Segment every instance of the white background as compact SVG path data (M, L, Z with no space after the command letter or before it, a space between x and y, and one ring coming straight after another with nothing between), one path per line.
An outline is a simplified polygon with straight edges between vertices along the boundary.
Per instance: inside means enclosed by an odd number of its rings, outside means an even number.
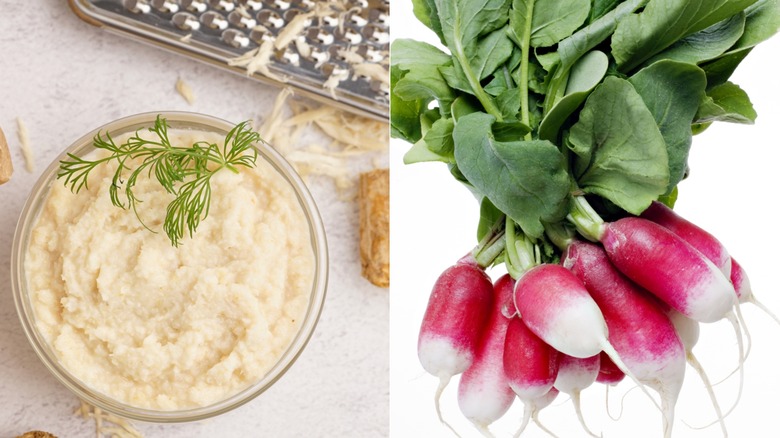
M691 177L682 183L676 211L716 235L748 271L756 296L780 314L780 292L776 278L780 238L777 231L778 165L780 158L777 130L780 125L780 87L777 82L777 60L780 49L780 36L755 48L731 79L748 92L759 115L755 126L717 124L695 138L690 158ZM432 397L439 380L425 373L416 356L417 334L430 290L438 275L474 246L479 206L465 188L455 182L441 163L402 164L402 157L410 145L398 139L391 142L392 295L391 300L391 437L445 437L453 435L437 421ZM778 371L780 327L754 306L742 306L753 340L753 349L745 365L745 387L741 403L725 421L731 437L776 437L777 394L780 389ZM583 411L590 429L607 437L662 437L660 414L640 391L632 390L625 399L624 414L617 422L606 416L606 389L599 384L583 392ZM689 427L707 424L716 417L699 377L688 367L677 409L674 437L698 438L723 436L716 425L699 431ZM722 379L737 365L737 352L734 335L726 321L703 326L701 339L694 351L715 383ZM560 437L584 437L568 397L562 394L550 407L542 411L539 418ZM436 43L434 34L414 19L410 1L393 2L393 38L411 38ZM456 400L458 378L453 379L441 398L443 415L463 437L480 436L460 414ZM498 437L511 437L522 416L522 403L516 402L508 413L491 427ZM736 377L714 387L724 411L735 401ZM618 414L621 395L634 386L628 381L609 391L610 413ZM548 437L532 424L523 436ZM500 272L490 272L495 280Z

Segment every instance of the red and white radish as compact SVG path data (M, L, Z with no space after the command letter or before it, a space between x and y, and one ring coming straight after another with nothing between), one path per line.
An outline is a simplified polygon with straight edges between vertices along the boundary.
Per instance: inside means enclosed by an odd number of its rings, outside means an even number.
M575 240L565 251L562 263L580 279L601 310L609 331L609 339L625 365L640 382L656 390L661 397L664 417L664 436L670 437L676 403L683 381L686 361L685 350L673 324L655 298L636 285L614 267L603 248L596 244Z
M607 339L607 325L600 310L580 281L569 271L560 265L542 264L531 269L519 278L515 286L514 301L518 312L528 328L553 348L570 356L584 358L596 355L601 351L611 348Z
M692 246L665 228L648 220L634 217L626 217L613 222L604 223L603 232L600 239L612 263L629 278L683 314L699 322L714 322L722 319L729 314L737 303L735 291L729 279L708 259Z
M747 274L740 264L732 257L731 260L730 279L734 287L740 302L752 301L754 299L750 282ZM762 306L762 310L768 311Z
M625 377L625 375L604 352L600 352L600 366L598 375L596 379L596 383L601 383L607 385L615 385L622 381Z
M659 201L653 201L650 205L640 216L662 226L690 244L716 265L724 274L727 278L730 277L732 264L730 255L725 246L713 235L707 231L677 214L675 211Z
M598 306L580 280L570 271L561 265L553 264L542 264L530 269L515 283L514 302L518 312L528 328L550 346L562 353L579 358L585 358L597 355L603 350L627 376L636 382L645 393L656 403L646 390L626 366L608 339L608 331L606 322Z
M576 358L568 355L562 354L559 360L559 367L554 386L559 391L570 395L578 419L584 430L590 435L598 438L600 436L595 434L587 427L582 414L580 397L581 391L592 385L596 381L600 367L600 353L588 358Z
M467 370L474 360L493 305L493 285L488 275L468 256L441 273L432 290L421 326L418 341L418 356L421 364L427 372L439 378L440 383L435 395L435 404L438 417L443 421L439 404L440 396L452 377Z
M515 394L510 387L503 365L504 347L507 329L511 320L507 316L507 309L511 307L514 284L514 280L507 274L497 280L493 288L494 292L493 303L489 318L483 332L483 337L473 362L461 376L458 389L458 404L463 415L473 423L476 428L486 436L491 436L488 426L501 417L509 410L515 398Z
M553 386L558 372L559 352L548 345L532 332L520 318L516 317L510 321L505 340L503 360L504 368L510 386L520 399L525 402L537 399L547 393Z

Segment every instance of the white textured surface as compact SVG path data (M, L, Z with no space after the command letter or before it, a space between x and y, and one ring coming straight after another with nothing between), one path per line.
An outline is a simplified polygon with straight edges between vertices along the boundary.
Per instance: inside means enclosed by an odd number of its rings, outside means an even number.
M62 437L94 436L94 424L72 415L79 402L41 366L21 330L11 296L9 270L12 236L21 208L39 173L68 145L83 134L111 120L144 111L181 110L202 112L236 122L247 119L259 119L270 111L278 89L99 30L77 19L64 1L48 0L17 1L0 0L0 123L11 148L15 171L11 182L0 187L0 437L12 437L32 429L43 429ZM318 329L300 359L275 386L255 400L233 412L203 422L168 425L138 424L147 437L230 437L253 436L286 437L380 437L388 435L388 293L362 279L357 248L357 203L344 201L328 179L314 179L310 185L327 229L331 257L330 288ZM26 172L17 137L16 117L26 122L35 156L35 172ZM178 76L191 85L197 101L191 106L174 90Z

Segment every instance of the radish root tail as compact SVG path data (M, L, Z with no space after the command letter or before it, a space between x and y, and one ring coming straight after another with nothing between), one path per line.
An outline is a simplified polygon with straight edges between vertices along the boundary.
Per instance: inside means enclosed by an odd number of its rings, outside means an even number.
M716 422L719 422L724 438L728 437L728 433L725 424L725 417L723 414L711 384L709 378L701 364L693 353L689 352L687 355L687 362L696 372L704 384L717 416L717 419L713 422L700 428L692 427L686 423L685 424L693 429L702 429L710 426Z
M645 387L645 385L637 379L635 375L630 371L622 360L617 352L608 340L604 339L602 345L602 349L619 369L636 384L639 388L652 402L657 409L661 412L663 412L662 408L655 399Z
M592 432L588 427L585 421L582 413L580 391L576 389L571 395L571 399L574 406L575 412L579 421L585 432L595 438L603 438L603 435L598 435Z
M758 307L762 311L775 321L780 326L780 318L774 313L762 302L757 299L755 295L751 295L747 301Z
M439 376L439 384L436 391L434 399L436 413L438 418L440 422L453 432L456 437L461 438L460 434L446 421L444 419L441 412L440 402L441 396L444 390L448 385L451 379L451 376L448 375L444 376Z

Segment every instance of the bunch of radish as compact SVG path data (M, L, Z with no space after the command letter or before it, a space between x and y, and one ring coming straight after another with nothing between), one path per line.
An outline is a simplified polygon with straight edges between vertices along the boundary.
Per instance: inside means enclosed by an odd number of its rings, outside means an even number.
M780 31L780 0L413 0L413 14L431 35L425 41L396 37L390 48L390 135L411 145L402 158L404 163L443 163L457 183L467 188L480 205L476 250L457 263L435 287L420 333L419 354L425 368L441 380L437 401L451 376L460 374L459 402L463 415L485 434L517 398L526 406L524 427L556 397L570 397L585 433L596 435L578 407L581 394L596 383L633 382L658 409L664 436L671 436L685 369L694 368L711 395L713 386L693 350L700 325L720 322L733 330L738 350L733 372L740 381L735 403L721 407L715 395L710 396L720 429L726 435L725 419L733 410L742 392L743 364L750 352L751 338L740 309L742 303L758 304L744 270L716 238L674 212L682 181L689 177L689 157L695 137L717 122L752 124L758 115L746 91L732 81L732 74L753 49ZM507 273L488 287L488 270L501 266ZM480 302L471 308L457 303ZM468 281L457 279L468 271Z
M579 394L597 382L612 386L628 377L658 406L664 437L671 437L676 403L682 387L687 362L699 372L707 386L723 435L727 436L723 412L713 394L707 376L691 351L698 338L698 324L726 320L732 322L739 347L739 370L744 359L743 328L738 305L748 297L755 302L745 274L717 239L660 202L654 202L641 216L626 216L609 223L602 220L583 197L578 197L566 222L547 227L547 238L557 246L559 256L551 258L514 226L512 219L502 218L475 250L445 271L439 278L432 291L420 331L417 353L425 370L442 380L436 395L436 411L444 423L438 402L449 379L459 373L458 404L462 413L484 436L492 436L489 426L504 415L517 399L525 405L525 415L518 436L533 418L540 425L536 414L561 393L569 395L586 434L599 437L587 426L579 407ZM509 270L492 284L486 269L500 259Z

